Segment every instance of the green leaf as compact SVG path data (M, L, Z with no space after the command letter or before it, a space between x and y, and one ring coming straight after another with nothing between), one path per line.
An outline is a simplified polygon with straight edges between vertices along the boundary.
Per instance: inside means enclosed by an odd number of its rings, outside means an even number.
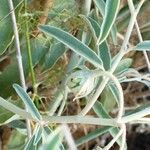
M61 128L58 128L54 130L48 137L45 143L43 143L43 145L38 149L41 150L49 150L50 149L55 150L59 149L60 145L61 147L61 142L63 137L61 132Z
M8 6L8 1L4 0L0 0L0 55L3 54L10 44L12 42L13 32L11 17L12 16L8 15L10 13L9 4ZM19 0L13 0L14 4L14 7L16 7L16 6L19 2Z
M105 14L105 2L102 0L94 0L94 2L102 15L103 17Z
M24 146L26 141L27 136L23 134L22 134L17 130L12 130L11 135L9 139L7 144L5 145L5 149L12 150L24 150Z
M15 105L7 101L0 97L0 106L1 106L6 109L24 118L25 119L29 118L27 119L33 119L31 115L29 113Z
M119 75L129 69L129 68L132 64L133 60L130 58L126 58L122 60L121 60L119 64L114 72L114 74ZM114 58L114 60L115 60L115 59Z
M150 51L150 40L146 40L148 41L144 41L137 44L133 49L133 50L140 51L147 50L145 51Z
M115 45L117 45L118 44L117 37L118 30L116 25L115 23L112 27L111 32L111 37L114 44Z
M86 135L80 138L75 141L76 145L79 146L85 143L98 137L99 136L100 136L105 133L109 131L112 127L105 127L97 129L96 129L93 131L92 131Z
M111 118L111 117L104 108L101 103L97 101L94 105L93 108L93 109L97 115L101 118L101 117L104 118ZM110 134L114 137L118 134L119 130L118 128L113 128L110 130ZM117 141L117 142L120 146L121 142L121 138L120 137Z
M99 45L99 49L98 54L101 59L103 61L103 65L105 69L105 70L109 70L111 67L111 56L109 48L106 42L104 42Z
M98 115L97 116L101 118L101 117L104 118L111 118L104 108L101 103L97 101L93 107L94 112Z
M116 102L119 100L116 100L116 96L115 98L112 92L109 87L105 87L105 88L102 93L101 96L101 102L103 106L105 109L106 111L107 109L107 112L113 111L112 110L116 104Z
M94 2L99 10L103 18L105 17L105 8L106 4L105 4L104 0L94 0ZM112 39L115 45L116 43L117 45L117 28L115 24L112 26L111 33Z
M128 122L135 120L140 118L145 117L150 114L150 103L146 103L148 104L145 104L141 106L140 106L135 109L131 111L127 112L123 118L123 121Z
M117 87L113 84L110 84L108 85L111 92L112 93L115 100L118 105L119 105L119 95Z
M104 19L101 26L101 30L99 39L99 43L102 43L107 37L114 23L118 12L120 1L121 0L107 0L106 3L105 10L105 14Z
M15 114L10 111L4 108L2 107L4 106L0 106L0 126L2 124L6 124L4 123L8 121L7 120L11 118L11 117ZM15 105L20 106L21 105L20 101L17 101L9 99L8 98L7 102L15 104Z
M12 89L12 84L14 83L18 83L19 85L20 81L18 67L16 55L16 53L14 53L8 56L9 59L10 57L10 64L7 65L9 66L6 66L0 75L0 96L4 98L7 98L15 94L13 87ZM32 39L30 41L31 45L32 55L33 66L34 66L41 61L45 54L48 49L48 47L44 44L46 43L46 39L41 37L36 37L38 38ZM23 65L25 77L29 74L29 66L27 52L27 45L28 44L24 43L24 39L22 43L21 41L21 49ZM15 50L15 48L12 49Z
M64 54L66 50L64 45L61 43L55 43L53 44L52 44L49 51L46 55L44 66L44 70L48 69L53 67L59 58Z
M37 120L41 120L41 116L39 112L35 106L32 100L29 96L24 90L23 88L16 84L13 85L13 86L15 90L24 103L29 113L31 114L33 118Z
M66 73L68 73L72 71L74 69L79 66L80 60L80 56L74 52L71 54L71 56L69 62L66 68Z
M20 120L14 120L10 122L7 124L8 127L16 129L26 129L26 125L23 119L22 121Z
M91 17L87 17L83 15L80 15L80 16L86 23L90 29L92 33L94 38L97 39L99 37L100 31L100 27L98 23L93 19Z
M48 110L49 110L49 115L53 115L57 109L60 105L64 97L65 88L63 89L61 89L58 91L56 93L53 100L50 102Z
M52 130L49 126L45 126L44 128L43 126L42 137L42 142L46 142L48 136L51 134Z
M35 135L34 142L34 143L32 144L37 145L40 140L41 140L43 128L41 126L37 126L35 129L33 134Z
M34 145L34 143L35 135L33 135L28 141L25 146L24 149L25 150L36 150L37 148L36 147L38 146Z
M42 25L38 27L40 28L39 29L43 32L55 38L61 42L65 45L67 46L75 52L82 56L83 57L97 67L102 69L102 62L98 57L94 51L93 51L83 43L76 38L74 37L70 34L58 28L46 25Z

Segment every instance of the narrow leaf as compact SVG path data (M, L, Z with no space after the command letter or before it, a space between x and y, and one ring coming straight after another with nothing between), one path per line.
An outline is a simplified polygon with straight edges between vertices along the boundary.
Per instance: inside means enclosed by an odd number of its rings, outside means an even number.
M109 87L105 87L105 88L102 93L101 96L101 102L103 106L105 109L106 111L107 109L107 113L108 112L112 111L115 105L116 105L116 101L117 101Z
M94 4L95 3L103 18L105 17L105 8L106 4L105 4L104 0L94 0ZM115 45L116 43L117 45L117 28L115 24L112 26L111 33L112 39Z
M25 146L24 149L25 150L36 150L37 149L35 145L34 144L35 135L33 135L28 141Z
M83 15L80 15L81 18L82 16L82 18L86 23L90 29L92 33L94 38L97 39L99 37L100 31L100 27L98 23L93 19L91 17L87 17Z
M126 58L122 60L121 60L119 64L114 72L114 74L119 75L124 72L128 69L130 69L128 68L132 65L132 61L133 62L131 58ZM115 59L114 58L114 60L115 60Z
M87 46L76 38L74 37L70 34L58 28L46 25L43 25L39 26L39 29L43 32L55 38L61 42L65 45L67 46L75 52L82 56L83 57L94 65L99 68L102 68L102 62L98 57L94 51L93 51Z
M33 134L35 134L34 143L34 145L37 145L39 141L40 141L42 137L42 133L43 129L41 126L37 126L35 129Z
M114 84L109 84L109 89L111 90L111 94L112 93L115 100L118 105L119 105L119 95L118 90Z
M48 69L53 67L54 64L55 66L55 64L60 57L64 54L66 50L64 45L61 43L56 43L51 46L49 51L46 56L45 60L44 69Z
M103 43L99 45L99 53L98 51L99 55L99 56L103 62L103 67L104 65L105 70L109 70L111 67L111 56L109 48L106 42L103 42Z
M47 150L51 149L54 150L59 149L60 145L61 147L61 142L63 137L61 131L60 132L61 128L56 128L58 129L54 129L56 130L52 132L48 137L45 143L43 143L43 145L38 149L41 150Z
M150 51L150 40L146 40L148 41L144 41L139 43L135 46L133 50L141 51L146 50L146 51Z
M102 24L101 29L99 40L99 43L102 43L107 37L115 21L117 14L119 8L120 0L107 0L106 3L105 10L105 14L104 19Z
M102 128L96 129L93 131L92 131L88 134L82 137L75 141L76 145L79 146L89 141L94 139L103 134L107 132L112 128L114 127L104 127Z
M6 109L16 114L21 116L22 117L26 119L28 118L29 119L33 119L31 115L27 112L24 110L9 102L0 97L0 106L1 106Z
M105 2L102 0L94 0L94 2L99 10L102 16L106 15L105 14Z
M123 118L123 121L128 122L135 120L140 118L145 117L150 114L150 103L146 104L145 104L131 111L127 112Z
M98 101L94 104L93 109L98 116L104 118L111 118L111 117L106 111L100 102L99 103ZM110 130L110 134L114 137L118 134L119 130L118 128L113 128L111 129ZM120 146L121 142L121 138L120 137L117 141L117 142Z
M31 114L33 118L37 120L41 120L41 116L39 112L32 101L28 94L23 90L23 88L16 84L13 85L13 86L15 90L24 103L26 107L27 108L29 113Z

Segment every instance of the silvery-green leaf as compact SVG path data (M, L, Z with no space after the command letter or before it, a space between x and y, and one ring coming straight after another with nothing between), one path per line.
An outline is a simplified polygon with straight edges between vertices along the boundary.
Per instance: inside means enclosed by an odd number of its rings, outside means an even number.
M27 119L33 119L31 115L29 113L15 105L11 103L6 100L4 100L4 99L0 97L0 106L1 106L6 109L24 118L25 119L29 118Z
M116 100L116 98L112 92L109 87L105 87L105 88L101 94L101 102L102 104L105 109L106 111L107 109L107 112L113 111L112 110L116 104L116 102L119 100Z
M38 146L34 145L34 143L35 135L33 135L28 141L25 146L24 149L25 150L36 150L37 148L36 147Z
M145 104L136 108L136 109L130 111L126 113L124 117L123 118L124 121L127 122L128 122L141 118L150 114L150 103L146 103L148 104Z
M96 5L102 16L104 20L101 27L101 31L99 41L100 39L100 43L104 41L107 37L109 33L110 29L111 31L111 33L114 44L118 43L117 42L117 29L115 25L114 26L115 17L116 19L116 14L118 10L116 9L118 9L120 0L113 0L115 1L108 0L106 1L106 5L104 1L105 0L94 0L94 2Z
M94 51L93 51L87 46L76 38L74 37L70 34L58 28L46 25L42 25L38 27L40 28L39 29L43 32L50 36L51 36L55 38L61 42L75 52L80 55L87 60L97 67L102 69L103 68L102 66L102 62L98 57Z
M83 15L80 15L86 23L90 29L90 30L92 33L94 38L97 39L99 37L100 31L100 27L98 23L93 19L91 17L87 17Z
M147 50L145 51L150 51L150 40L146 40L148 41L144 41L137 44L133 49L134 50L140 51Z
M114 74L118 75L124 72L128 69L129 69L130 65L131 67L132 62L133 62L131 58L126 58L122 60L121 60L119 64L116 69L115 68Z
M98 54L101 59L103 61L103 65L105 69L105 70L109 70L111 67L111 56L109 48L106 42L104 42L99 45L99 49Z
M111 94L112 93L115 100L118 105L119 105L119 95L117 87L113 84L109 84L109 89L111 90Z
M37 126L34 130L34 134L33 132L34 136L35 134L34 143L32 144L37 145L39 141L40 141L42 136L42 132L43 128L41 126L37 125Z
M102 118L100 117L105 118L111 118L111 117L105 109L100 102L98 102L98 101L94 104L93 109L98 116L98 117ZM110 134L114 137L118 134L119 130L118 128L113 128L110 130ZM120 137L117 141L117 142L120 146L121 142L121 138Z
M101 26L101 30L99 39L99 43L102 43L107 37L114 23L118 12L120 1L121 0L112 0L114 1L110 0L107 0L106 3L105 10L105 14L104 19Z
M45 57L44 69L48 69L53 67L58 59L64 54L66 50L65 46L61 43L56 43L52 44L48 52Z
M55 150L59 149L59 148L61 145L62 139L63 137L61 132L61 128L58 128L53 131L52 132L47 138L48 139L44 142L46 143L44 143L40 146L39 150L51 150L49 149Z
M94 2L102 15L103 17L105 14L105 4L104 0L94 0Z
M80 138L75 141L76 145L79 146L85 143L98 137L107 132L112 128L114 127L104 127L102 128L96 129L93 131L92 131L86 135Z
M31 114L33 118L37 120L41 120L41 116L38 110L35 106L32 100L29 96L23 89L23 88L16 84L13 85L13 86L15 90L24 103L29 113Z
M15 129L26 129L26 125L23 119L22 121L20 120L15 120L11 121L11 122L7 124L7 126Z
M5 149L12 150L24 150L25 145L27 137L27 136L21 133L17 130L12 130L11 132L11 136L9 137L9 141L8 139L6 146L5 144Z

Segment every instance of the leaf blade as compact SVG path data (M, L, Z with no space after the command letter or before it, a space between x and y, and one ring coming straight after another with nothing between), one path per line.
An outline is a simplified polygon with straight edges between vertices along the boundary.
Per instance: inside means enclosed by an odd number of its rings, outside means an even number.
M121 0L112 0L114 1L110 0L107 0L106 3L105 10L105 14L103 22L101 26L101 30L99 39L99 43L102 43L107 37L114 23L118 12L120 1Z
M99 49L98 54L99 52L99 56L103 62L103 63L105 70L109 70L111 67L111 56L109 48L106 42L104 42L99 45Z
M75 52L79 54L79 55L83 57L97 67L102 69L102 62L98 57L95 52L94 52L87 46L80 41L76 38L74 37L70 34L58 28L46 25L40 25L39 28L40 30L48 35L53 37L61 42L65 45L67 46Z
M146 41L141 42L136 45L133 49L134 50L141 51L145 50L150 51L150 40L146 40Z
M31 99L28 95L23 89L23 88L18 85L19 84L14 84L13 87L17 93L24 103L26 107L27 108L29 113L31 114L33 118L37 120L41 120L41 116L37 109L33 103Z

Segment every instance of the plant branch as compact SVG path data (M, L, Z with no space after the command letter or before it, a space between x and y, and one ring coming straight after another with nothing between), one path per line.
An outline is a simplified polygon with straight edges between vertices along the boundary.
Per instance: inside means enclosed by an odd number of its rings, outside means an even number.
M130 19L129 23L125 36L124 40L119 53L115 61L112 65L112 68L110 69L110 73L113 73L117 67L122 58L126 53L127 46L129 41L130 35L131 37L131 32L132 32L135 20L138 13L141 7L144 2L144 0L142 0L138 5L137 10L136 8L136 13L132 14ZM107 83L110 80L108 79L110 78L107 77L103 78L103 79L101 83L97 89L93 97L87 104L84 109L80 112L80 114L85 115L87 114L89 110L93 107L94 104L97 100L99 96L105 87Z
M137 20L135 20L135 26L137 31L138 37L140 42L143 42L143 40L139 27ZM143 54L145 58L149 72L150 72L150 62L147 52L144 50L143 49ZM134 13L135 10L134 5L132 0L127 4L129 4L130 12L133 13Z
M37 93L36 82L35 76L34 72L32 59L31 48L30 43L29 32L29 28L27 18L25 18L25 23L26 33L25 31L27 46L28 58L29 62L29 66L31 74L32 84L33 90L35 95ZM25 2L25 15L27 12L27 0L25 0L24 4Z
M111 119L97 118L92 117L88 116L44 116L43 119L43 124L46 125L54 123L62 123L71 124L75 123L78 124L76 123L87 124L96 125L109 126L113 126L118 127L119 125L116 121L116 119L112 119L111 117Z

